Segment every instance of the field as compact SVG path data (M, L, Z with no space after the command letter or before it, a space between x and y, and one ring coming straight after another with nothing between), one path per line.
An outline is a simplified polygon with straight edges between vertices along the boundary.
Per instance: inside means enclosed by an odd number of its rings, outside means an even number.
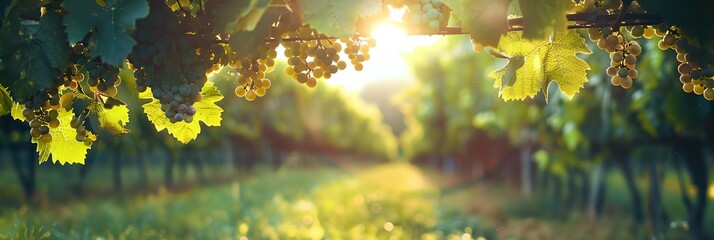
M395 163L347 170L333 167L303 168L286 168L279 170L261 170L252 175L213 183L206 187L189 186L170 192L160 187L146 193L137 192L89 200L83 199L66 200L67 204L49 203L35 207L5 208L0 219L0 238L19 239L470 239L567 239L569 235L595 239L629 238L648 235L642 227L634 232L626 211L627 197L615 187L611 194L606 217L596 220L583 215L555 216L551 213L558 210L545 207L548 198L544 196L519 197L518 192L497 184L473 183L448 192L444 190L449 179L436 173L422 170L412 165ZM668 231L668 236L679 239L687 236L683 229ZM665 197L665 202L677 202L677 198ZM618 177L612 176L612 185L617 186ZM671 213L676 219L678 210ZM709 207L709 218L714 215Z

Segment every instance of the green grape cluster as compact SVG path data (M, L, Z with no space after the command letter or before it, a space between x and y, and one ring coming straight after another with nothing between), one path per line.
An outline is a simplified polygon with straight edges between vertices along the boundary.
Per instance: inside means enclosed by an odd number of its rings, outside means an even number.
M69 88L73 90L77 89L79 85L85 78L83 74L79 72L78 73L78 69L75 64L71 64L62 75L63 85L63 87L65 87Z
M318 78L330 79L334 73L347 68L347 62L341 59L340 52L344 52L348 57L355 70L360 71L364 68L363 62L369 59L369 49L375 46L376 42L373 38L363 39L358 37L335 39L331 39L308 26L302 26L295 31L286 33L282 36L304 40L282 42L282 45L285 49L284 54L288 59L288 65L285 69L286 74L298 82L306 85L311 88L316 86Z
M148 17L137 21L135 36L137 43L128 58L134 69L138 91L143 92L151 87L153 97L159 100L166 117L173 123L183 121L188 123L192 122L196 109L193 104L202 99L201 89L207 81L207 74L218 69L222 60L226 55L226 49L218 40L208 16L201 10L195 16L182 11L174 12L162 1L150 1L150 13Z
M45 89L38 91L29 99L24 102L25 107L22 112L23 117L25 118L31 128L30 135L33 139L36 139L43 143L48 143L52 141L52 135L50 132L50 128L57 128L60 124L58 117L59 113L58 111L61 107L59 91L57 87L50 87L49 89Z
M265 95L267 91L272 85L270 80L266 78L266 73L273 72L275 65L275 59L278 53L276 49L280 45L279 41L280 37L285 30L283 23L279 22L277 26L271 27L269 37L276 40L267 42L258 48L255 55L249 55L237 60L229 61L228 66L232 68L231 73L235 75L237 73L238 75L236 79L238 85L235 89L236 96L244 98L249 101L254 101L257 97L261 97ZM234 59L238 55L231 53L228 59Z
M271 72L274 68L275 64L274 59L277 54L274 48L267 50L267 51L272 52L256 60L251 56L245 58L241 61L229 64L229 66L234 67L233 71L238 73L237 81L238 85L235 90L235 94L239 97L244 97L247 101L252 101L256 99L256 97L261 97L265 95L267 90L271 87L271 81L265 77L267 73Z
M598 28L589 28L589 38L594 41L597 41L597 46L602 49L610 53L611 62L606 71L607 75L611 77L611 83L615 86L620 86L625 89L631 88L633 84L633 79L637 78L639 74L636 69L637 57L643 50L637 41L627 41L624 34L618 30L614 32L608 27L600 29Z
M441 9L446 6L442 6L441 0L413 0L406 4L408 8L408 12L403 17L404 22L410 25L424 27L431 32L438 32L441 26L446 24L448 18L443 14Z
M91 146L94 140L89 136L89 132L86 128L85 121L89 114L89 110L88 109L84 109L82 113L78 116L73 116L73 117L70 121L70 127L76 130L76 141L81 142L82 142L87 146Z
M84 65L88 73L88 77L87 82L90 86L90 90L96 94L100 94L105 96L112 97L116 96L118 91L116 87L120 85L121 81L119 77L119 69L113 66L102 62L98 59L95 58Z
M697 95L703 95L704 98L708 100L714 100L714 65L713 65L705 59L711 59L711 56L707 56L705 55L710 54L697 46L690 43L685 38L678 38L674 45L668 46L677 52L677 59L680 63L678 66L677 70L680 74L679 81L683 84L682 89L688 93L693 93ZM676 36L676 33L671 34Z
M80 72L78 66L85 65L85 67L88 57L88 50L82 42L79 42L72 46L72 53L70 56L70 63L66 69L61 77L63 87L73 89L71 90L76 90L81 82L85 80L85 75Z

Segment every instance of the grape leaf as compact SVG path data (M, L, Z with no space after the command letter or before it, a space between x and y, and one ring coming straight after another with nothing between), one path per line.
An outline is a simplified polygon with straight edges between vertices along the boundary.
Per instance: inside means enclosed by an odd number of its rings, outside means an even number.
M303 14L303 22L309 24L318 31L332 37L348 37L353 36L356 31L356 22L359 17L368 17L376 14L382 11L382 4L380 0L362 0L358 1L354 0L298 0Z
M125 127L129 120L129 110L126 105L121 105L115 106L109 109L104 107L102 103L96 101L83 95L77 95L71 100L75 115L79 115L85 108L90 110L89 120L94 124L89 126L98 126L100 129L91 129L101 136L108 135L118 135L130 132Z
M0 86L0 117L11 112L12 106L12 99L9 92L8 92L6 88L1 85Z
M501 35L507 33L508 27L508 23L507 14L510 0L443 0L443 3L452 9L454 17L461 21L461 26L464 31L469 33L472 40L484 46L498 46Z
M7 87L11 92L14 98L21 101L32 95L36 90L51 87L56 80L54 72L66 68L70 50L61 20L62 16L55 12L47 12L38 22L26 21L21 24L21 31L11 32L6 32L6 34L22 34L14 36L9 36L7 44L3 43L3 47L7 47L8 55L13 57L3 58L3 66L0 70L0 83Z
M253 31L264 13L269 6L270 0L213 0L206 3L206 8L213 16L215 28L222 31L230 34L243 31Z
M547 37L555 33L565 32L567 29L567 24L566 11L571 8L574 3L571 1L553 1L531 0L518 0L523 16L523 37L527 39L538 39Z
M545 40L527 40L523 38L521 33L510 33L502 38L499 46L504 53L514 56L522 55L526 58L523 66L516 70L516 80L512 86L504 86L500 92L501 96L504 100L522 100L528 97L534 97L541 89L544 93L547 102L547 90L549 85L553 80L557 83L561 92L571 99L583 86L587 79L586 71L590 69L589 65L575 54L580 53L589 54L591 53L584 41L574 29L565 33L555 34L552 38ZM488 75L496 80L493 87L502 88L504 77L508 69L504 67Z
M638 1L642 8L648 12L661 16L665 24L678 26L678 33L698 43L702 46L710 49L714 49L714 31L704 30L710 28L713 21L714 23L714 14L711 14L711 9L714 8L714 2L710 1L699 1L695 3L687 3L680 1L665 1L661 0L655 1L652 0L648 1Z
M58 109L59 114L58 119L60 121L60 125L56 128L50 128L50 134L52 134L52 141L49 143L43 143L36 139L32 139L33 143L37 144L36 150L39 154L39 163L42 163L48 160L51 155L53 163L59 163L63 165L67 163L71 164L75 163L84 164L87 151L92 147L76 140L76 129L70 127L70 122L74 114L64 108ZM22 114L23 106L17 103L13 107L11 115L14 119L24 121L26 120ZM96 140L96 136L89 131L87 131L87 137L93 140Z
M91 37L89 45L90 52L93 57L99 56L106 63L119 67L129 54L136 42L128 33L133 29L136 20L147 16L149 12L149 6L146 0L119 0L100 6L93 1L77 0L67 0L61 5L69 11L64 21L67 26L67 33L69 37L69 41L73 44L81 41L90 30L97 28L97 32Z
M265 43L265 40L270 34L271 25L278 21L280 17L286 10L282 8L271 8L264 13L253 31L243 31L232 34L229 43L232 50L236 52L237 55L241 56L245 56L253 54L257 52L258 47Z
M194 103L196 110L192 123L181 122L171 123L162 110L158 99L153 99L150 88L139 94L139 99L152 99L151 102L142 105L148 118L159 132L165 129L178 140L185 144L195 139L201 131L201 127L199 122L203 122L207 126L221 126L221 115L224 110L214 103L224 98L212 82L207 82L201 90L203 97L201 101Z

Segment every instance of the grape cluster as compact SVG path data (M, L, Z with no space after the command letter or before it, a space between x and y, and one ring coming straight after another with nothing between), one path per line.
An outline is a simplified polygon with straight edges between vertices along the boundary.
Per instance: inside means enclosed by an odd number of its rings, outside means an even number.
M680 74L679 80L683 84L682 89L688 93L694 93L698 95L703 95L704 98L708 100L714 100L714 66L705 60L704 55L707 53L695 45L689 43L685 38L679 38L674 45L668 45L669 48L673 48L677 53L677 59L680 63L677 69Z
M116 96L117 92L117 86L120 86L121 80L118 75L119 73L119 69L113 66L102 62L97 59L93 59L85 64L85 68L88 72L88 83L92 92L110 97Z
M88 132L85 125L85 121L89 114L89 110L85 109L79 116L73 116L73 117L70 121L70 127L75 129L76 131L76 139L78 142L82 142L87 146L91 146L91 145L93 141L94 140L89 137Z
M56 128L61 124L58 118L59 112L57 111L61 108L59 90L55 87L49 87L51 88L38 91L24 103L25 107L22 112L23 117L28 121L30 128L31 126L30 134L33 139L36 139L43 143L48 143L52 141L52 135L50 132L50 128Z
M403 15L403 21L410 25L424 27L424 26L431 32L438 32L442 24L446 24L447 18L443 15L441 10L442 6L441 0L414 0L407 5L409 11Z
M376 46L376 41L372 38L364 39L357 37L335 39L331 39L308 26L304 26L299 28L295 31L284 34L284 37L296 38L305 40L281 42L285 49L284 54L288 59L288 65L285 69L285 73L300 83L306 84L309 87L316 87L318 78L330 79L334 73L347 68L347 61L341 60L340 51L347 55L351 63L356 71L360 71L364 68L363 62L369 59L369 48Z
M257 49L255 55L249 55L237 60L229 61L228 66L232 67L231 74L239 73L239 75L236 80L238 85L235 89L236 96L244 98L249 101L252 101L259 97L265 96L266 92L272 85L270 80L266 78L266 73L273 72L275 65L275 59L277 56L277 47L281 44L277 41L268 41ZM271 27L269 38L279 39L285 29L280 25ZM231 53L229 59L237 58L235 53Z
M217 70L222 60L226 55L225 47L219 43L211 25L203 11L199 11L195 16L182 11L173 12L161 1L150 1L150 13L148 17L137 21L137 29L135 33L137 44L128 58L135 70L134 74L136 78L137 90L143 92L151 87L153 97L159 100L166 117L173 123L183 121L188 123L192 122L196 109L193 104L202 99L201 89L207 81L207 73Z
M74 64L70 64L61 75L60 77L62 81L62 86L68 88L75 90L84 79L84 75L82 73L78 72L78 68Z
M641 46L635 41L627 41L624 35L619 31L613 32L611 28L607 27L602 29L596 28L589 28L589 38L594 41L597 41L597 46L602 49L610 53L611 64L606 71L607 75L611 77L611 83L615 86L620 86L625 89L631 88L633 84L633 79L637 78L639 74L636 69L637 57L642 51ZM631 28L631 34L634 28L635 27Z

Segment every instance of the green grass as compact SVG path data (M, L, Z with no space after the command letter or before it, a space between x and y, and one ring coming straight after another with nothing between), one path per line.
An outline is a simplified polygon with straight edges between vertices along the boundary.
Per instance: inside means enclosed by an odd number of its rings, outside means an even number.
M478 219L467 217L440 204L438 189L426 179L418 169L408 164L391 164L354 172L327 168L297 169L260 173L241 182L234 182L220 186L197 188L179 193L171 193L163 191L144 196L117 197L109 200L81 201L35 209L25 207L4 213L0 218L0 238L31 239L46 237L54 239L240 239L244 236L253 239L428 239L460 238L466 230L473 234L487 234L478 225Z

